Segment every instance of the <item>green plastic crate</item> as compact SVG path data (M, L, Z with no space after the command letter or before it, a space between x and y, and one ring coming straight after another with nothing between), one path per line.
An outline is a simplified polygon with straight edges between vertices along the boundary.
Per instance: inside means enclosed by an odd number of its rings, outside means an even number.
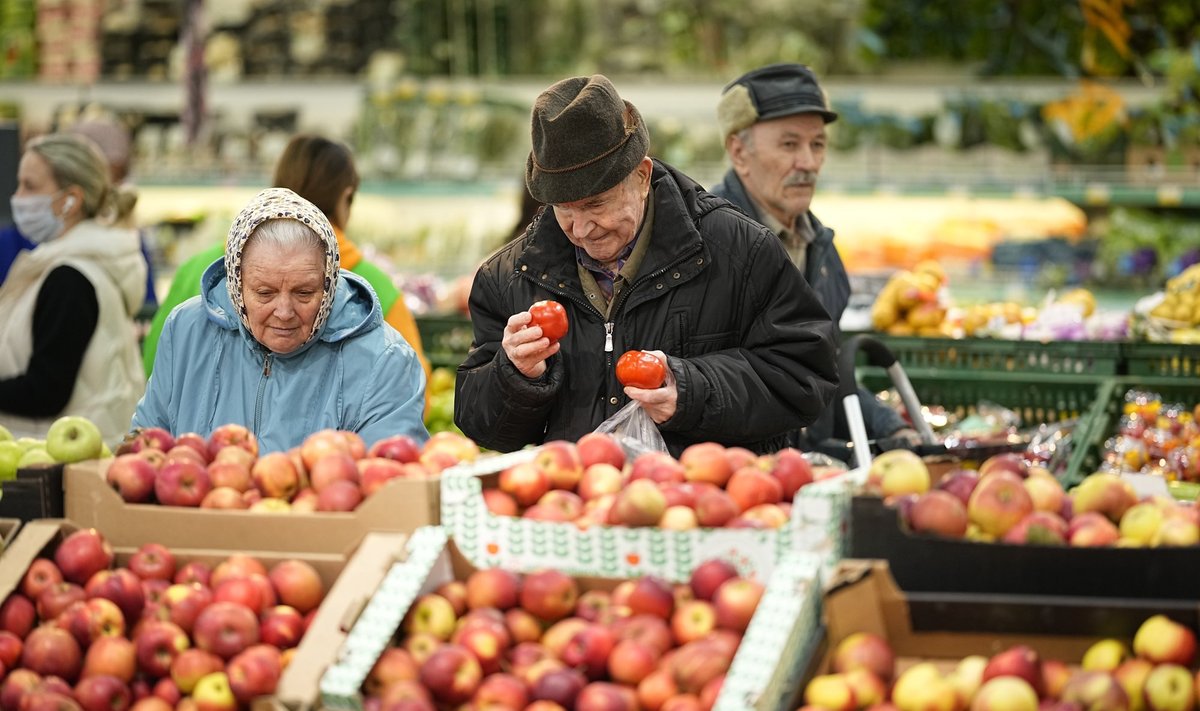
M889 348L906 370L919 369L997 373L1045 373L1100 377L1117 375L1122 359L1121 344L1113 342L1050 342L992 339L958 339L890 336L883 334L871 334Z
M1178 378L1139 376L1127 376L1107 380L1101 387L1095 406L1087 417L1087 424L1069 463L1066 481L1073 484L1099 469L1105 441L1115 434L1117 425L1122 413L1125 394L1131 389L1136 388L1157 392L1167 402L1179 402L1186 405L1193 405L1200 401L1200 380L1182 380ZM1186 493L1188 486L1178 487Z
M442 367L456 369L465 359L472 345L473 333L471 321L467 317L451 315L439 315L437 316L419 316L415 319L426 356L434 368Z
M1126 343L1122 351L1128 375L1145 376L1156 376L1191 378L1200 378L1200 346L1162 343Z
M904 368L922 405L939 405L960 418L976 413L981 402L990 402L1016 411L1024 427L1082 417L1089 414L1097 398L1098 388L1104 381L1089 376L1061 375L1042 373L992 373L965 371L945 371L936 369ZM864 367L859 369L860 380L867 388L876 391L892 387L892 380L882 368Z

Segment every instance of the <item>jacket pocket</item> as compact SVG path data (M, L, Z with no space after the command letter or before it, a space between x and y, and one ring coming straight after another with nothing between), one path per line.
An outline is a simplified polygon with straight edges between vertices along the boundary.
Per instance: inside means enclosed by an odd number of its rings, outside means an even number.
M709 334L697 334L688 339L684 349L686 357L697 357L708 353L726 349L733 346L737 333L733 330Z

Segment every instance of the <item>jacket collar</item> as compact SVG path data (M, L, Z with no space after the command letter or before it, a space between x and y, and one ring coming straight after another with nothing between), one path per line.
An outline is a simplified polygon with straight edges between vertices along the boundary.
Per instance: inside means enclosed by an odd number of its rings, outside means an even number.
M762 224L763 219L736 172L731 168L726 173L720 187L720 192L728 196L730 201L739 207L748 215ZM812 244L826 246L831 245L834 238L833 230L823 225L810 210L807 214L813 229L814 238Z

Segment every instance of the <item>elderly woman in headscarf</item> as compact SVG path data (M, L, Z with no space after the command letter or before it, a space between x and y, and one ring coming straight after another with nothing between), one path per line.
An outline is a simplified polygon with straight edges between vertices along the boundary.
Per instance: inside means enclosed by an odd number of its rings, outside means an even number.
M379 301L365 279L339 269L338 244L328 218L311 203L285 188L272 188L259 193L238 215L228 233L225 256L210 265L201 279L202 293L173 309L164 326L153 376L132 420L133 428L158 426L177 434L191 430L206 435L222 424L241 424L254 432L262 452L281 451L300 444L308 434L328 428L357 432L369 444L395 434L406 434L422 443L428 436L422 421L425 381L421 364L402 336L384 322Z

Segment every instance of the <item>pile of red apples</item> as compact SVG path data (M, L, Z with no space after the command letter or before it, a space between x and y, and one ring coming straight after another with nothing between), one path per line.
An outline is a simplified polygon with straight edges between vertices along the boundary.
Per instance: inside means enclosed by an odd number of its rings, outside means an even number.
M893 651L883 638L869 633L855 633L838 642L830 659L830 673L813 678L804 689L804 709L832 711L871 709L878 711L1134 711L1195 711L1200 676L1193 669L1196 644L1195 631L1163 615L1156 615L1142 622L1132 641L1132 654L1126 641L1111 638L1100 640L1088 648L1079 664L1043 658L1029 645L1017 645L989 657L971 655L958 661L918 661L898 674Z
M473 709L551 711L705 711L712 708L740 642L764 591L758 582L741 577L730 563L715 558L698 566L687 584L672 585L651 575L622 582L611 589L581 588L576 580L557 570L542 570L522 576L499 568L477 570L462 581L452 581L417 599L407 613L397 645L384 651L364 685L367 711L433 711L437 709Z
M486 505L492 514L558 522L572 522L582 528L599 524L684 530L705 527L779 528L789 520L792 497L819 474L798 450L788 448L771 455L757 455L745 449L709 442L694 444L683 451L678 460L663 452L645 453L628 462L623 449L611 435L591 432L576 443L557 441L545 443L532 461L515 465L499 473L498 487L483 490Z
M228 424L218 427L207 439L193 432L177 436L158 428L143 429L120 447L106 474L106 480L128 502L219 509L244 509L267 512L342 512L354 510L360 503L394 479L427 479L460 462L475 460L480 449L469 439L452 432L437 433L422 446L406 435L393 435L367 447L360 436L349 431L323 430L309 435L302 444L288 451L260 454L256 437L242 425Z
M896 505L910 530L947 537L1021 544L1141 547L1164 546L1191 546L1200 544L1200 505L1182 504L1167 496L1139 498L1130 484L1115 473L1093 473L1068 492L1050 472L1016 454L998 454L983 462L978 471L960 469L949 472L933 485L923 462L910 452L888 453L892 456L877 465L884 456L872 462L868 483Z
M291 558L269 568L253 557L235 553L216 565L178 560L167 547L150 542L133 553L124 566L114 568L113 550L100 533L91 529L73 532L58 545L51 558L38 558L29 566L18 587L0 606L0 708L4 711L164 711L177 708L192 711L235 711L256 697L271 694L324 595L323 581L309 563Z

